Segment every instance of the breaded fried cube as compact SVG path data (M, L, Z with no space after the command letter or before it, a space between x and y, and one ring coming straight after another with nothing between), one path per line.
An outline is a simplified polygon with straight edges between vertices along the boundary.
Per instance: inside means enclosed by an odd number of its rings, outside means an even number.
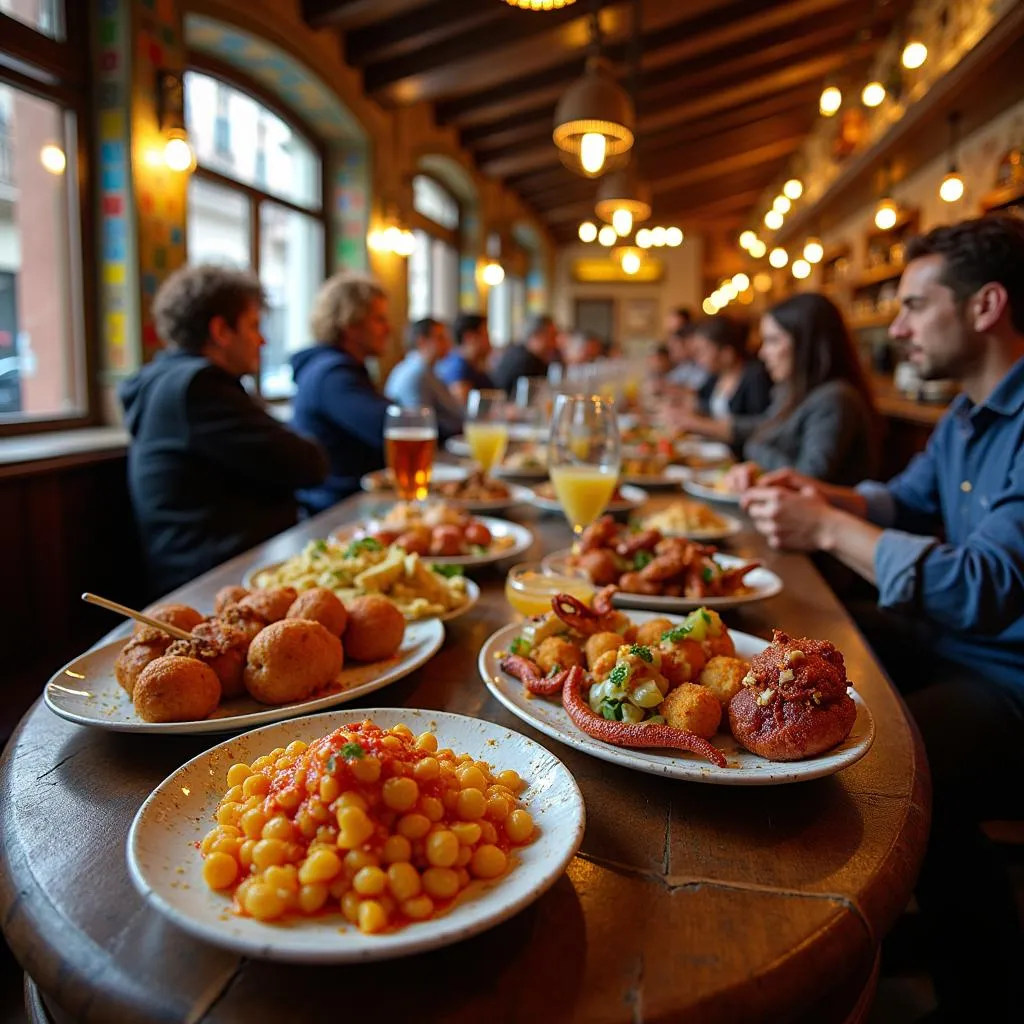
M724 707L728 706L731 699L743 686L742 681L750 666L743 660L733 657L719 655L710 659L699 676L699 682L713 693Z
M722 706L713 692L705 687L695 683L683 683L670 691L663 702L659 706L659 711L669 726L691 732L705 739L709 739L718 731L722 716Z
M372 594L353 600L348 607L348 621L344 636L345 649L349 657L362 662L382 661L393 656L402 643L406 626L405 618L395 604L381 595Z
M672 629L675 624L666 618L657 618L641 624L637 627L635 643L656 648L660 644L663 633Z
M587 667L592 671L599 658L608 651L617 651L619 646L623 645L623 638L616 632L599 632L588 637L585 643L584 649Z
M545 675L551 672L557 666L560 671L575 666L583 667L584 654L578 647L562 637L548 637L540 644L532 654L533 659Z

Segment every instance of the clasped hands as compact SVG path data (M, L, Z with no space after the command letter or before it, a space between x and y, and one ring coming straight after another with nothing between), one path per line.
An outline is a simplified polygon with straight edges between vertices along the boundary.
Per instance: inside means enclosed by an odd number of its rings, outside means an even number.
M752 463L743 463L729 471L734 477L738 490L742 490L741 505L750 517L755 527L766 539L771 548L809 551L827 549L827 527L832 507L817 481L789 469L782 469L760 475Z

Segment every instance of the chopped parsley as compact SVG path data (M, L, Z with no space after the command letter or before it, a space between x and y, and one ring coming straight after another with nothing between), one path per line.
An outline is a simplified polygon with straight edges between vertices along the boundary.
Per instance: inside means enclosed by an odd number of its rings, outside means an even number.
M525 655L530 651L531 647L530 643L522 636L517 636L512 641L509 646L510 653L514 655Z
M556 663L552 667L547 674L546 678L551 679L558 675L558 674L562 672L562 668L561 665Z
M488 547L483 545L470 545L470 554L478 556L488 554Z
M648 664L653 664L653 655L650 647L638 644L633 644L630 648L630 653L639 658Z
M713 580L714 573L713 569L709 565L703 569L702 576L705 583L709 583Z
M364 551L378 551L383 550L383 545L376 538L370 537L365 537L349 544L344 553L344 558L350 558L355 557L360 553Z
M365 750L358 742L350 742L343 745L340 752L342 757L347 760L360 759L365 757Z
M650 551L642 550L634 555L633 566L635 571L640 571L650 564L654 557Z
M622 721L622 701L606 697L600 703L599 710L603 718L612 721Z
M458 565L450 565L433 563L431 567L434 572L448 579L459 577L464 575L464 570L462 566Z
M701 607L700 612L702 619L703 617L704 622L710 625L712 621L711 617L707 610Z
M692 626L684 622L670 630L664 632L661 638L662 642L677 643L687 638L692 630Z
M622 664L617 664L608 675L607 680L616 687L625 686L629 679L630 675L630 671L628 665Z
M310 543L310 549L312 553L317 554L323 553L327 551L327 543L325 539L318 539Z

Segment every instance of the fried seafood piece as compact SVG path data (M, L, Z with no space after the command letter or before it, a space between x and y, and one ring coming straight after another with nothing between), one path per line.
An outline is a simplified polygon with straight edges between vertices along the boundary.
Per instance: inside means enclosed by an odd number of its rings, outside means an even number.
M344 657L341 640L318 622L296 619L283 619L264 628L250 646L244 676L245 687L255 699L265 704L278 705L307 699L334 681L343 666Z
M690 732L705 739L709 739L718 731L722 717L722 706L713 692L698 683L686 682L670 690L665 699L659 706L659 713L663 716L670 727Z
M602 548L585 551L576 558L576 566L585 573L596 586L606 586L617 582L620 575L619 564L613 551L607 548Z
M117 681L131 698L139 676L148 664L164 655L173 641L171 636L154 627L148 627L140 624L136 626L134 632L116 658L114 668Z
M619 633L606 631L593 634L586 639L584 650L587 667L592 671L602 655L608 652L616 652L623 642L623 638Z
M830 643L807 638L795 639L776 629L771 645L751 660L749 670L742 680L743 688L731 698L728 709L730 726L734 736L745 748L770 760L789 761L807 758L831 749L846 739L853 727L856 716L856 704L847 692L848 683L843 655Z
M635 642L642 645L655 647L659 645L663 634L673 628L674 623L666 618L656 618L641 624L637 629Z
M289 609L299 595L295 588L287 586L252 591L238 602L240 606L253 609L267 624L275 623L286 617Z
M221 684L216 674L210 666L194 658L168 655L159 658L148 664L139 677L134 690L133 699L136 712L144 721L153 723L201 720L207 717L217 708L221 695Z
M353 600L348 607L348 622L344 636L345 649L349 657L358 661L367 662L381 661L393 656L401 645L406 627L405 619L397 607L384 596L372 594Z
M701 608L701 614L706 624L705 634L701 644L707 659L719 656L735 657L735 646L733 640L720 616L717 612Z
M192 632L192 639L188 641L178 640L171 644L166 653L170 656L194 659L209 665L216 675L220 683L222 696L228 698L239 696L245 692L243 677L250 638L244 631L219 619L213 619L198 625Z
M692 640L684 640L673 644L663 644L658 648L661 653L661 671L672 686L696 681L705 665L705 656L701 645Z
M624 574L620 577L618 584L619 589L623 592L651 596L659 596L662 592L662 588L657 582L646 579L640 572L631 571Z
M728 706L732 698L743 686L742 681L748 670L748 664L741 659L725 656L716 656L709 659L699 675L699 682L713 693L724 707Z
M143 611L151 618L189 632L206 618L195 609L183 604L171 603L155 604ZM138 634L141 630L150 628L141 623L137 623L134 629L134 633Z
M536 650L532 653L532 657L545 676L555 670L561 671L574 666L584 667L584 655L580 648L563 637L556 637L552 636L543 640Z
M215 615L219 615L229 606L236 604L244 598L250 593L248 589L239 585L228 585L218 590L214 602L214 611Z
M580 537L579 550L583 553L600 548L613 548L618 540L619 526L609 514L598 519L584 530Z
M319 622L332 633L340 637L345 631L348 621L348 613L343 603L331 590L321 587L314 587L301 593L289 608L286 618L307 620Z

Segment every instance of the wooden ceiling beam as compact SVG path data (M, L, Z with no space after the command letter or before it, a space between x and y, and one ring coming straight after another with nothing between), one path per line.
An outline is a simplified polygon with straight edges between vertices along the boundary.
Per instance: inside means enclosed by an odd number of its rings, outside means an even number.
M425 0L302 0L301 11L303 20L314 29L331 28L346 30L384 18L394 17L423 4Z

